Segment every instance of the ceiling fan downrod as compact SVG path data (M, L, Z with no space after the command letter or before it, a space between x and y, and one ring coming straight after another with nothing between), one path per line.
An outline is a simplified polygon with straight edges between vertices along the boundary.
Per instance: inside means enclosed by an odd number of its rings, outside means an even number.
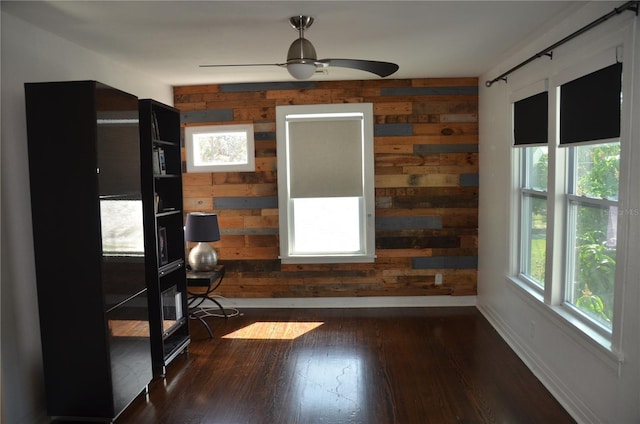
M292 43L287 54L287 64L291 63L314 64L317 59L317 55L314 47L309 40L304 38L304 30L310 27L314 20L313 17L299 15L301 16L295 16L290 18L290 25L299 32L299 38Z

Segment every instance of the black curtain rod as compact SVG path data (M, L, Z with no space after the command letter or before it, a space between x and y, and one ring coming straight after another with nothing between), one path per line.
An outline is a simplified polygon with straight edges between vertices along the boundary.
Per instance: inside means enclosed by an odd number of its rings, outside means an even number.
M628 1L628 2L610 12L578 30L552 45L541 51L533 56L510 69L492 80L487 80L485 83L486 87L491 87L496 82L502 80L507 82L507 76L531 62L543 56L548 56L552 58L554 49L602 23L612 17L622 13L627 10L634 11L637 17L639 10L640 1Z

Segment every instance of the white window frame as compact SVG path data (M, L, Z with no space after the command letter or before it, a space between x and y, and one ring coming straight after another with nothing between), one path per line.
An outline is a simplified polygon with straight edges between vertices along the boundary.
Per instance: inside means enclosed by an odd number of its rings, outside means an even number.
M375 206L373 128L373 105L369 103L354 103L352 104L337 104L282 106L276 106L276 122L278 170L279 219L280 241L280 260L284 264L321 263L350 263L375 262ZM294 240L294 201L291 197L290 165L288 121L300 119L326 120L330 122L337 119L336 115L347 116L356 114L362 123L361 132L362 162L362 197L360 201L360 251L336 253L320 252L296 252Z

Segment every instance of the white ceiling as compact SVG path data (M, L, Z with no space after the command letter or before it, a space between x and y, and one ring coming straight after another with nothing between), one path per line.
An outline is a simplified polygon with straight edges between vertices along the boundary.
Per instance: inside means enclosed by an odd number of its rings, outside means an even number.
M387 61L399 64L400 70L388 78L476 77L489 70L520 44L584 4L573 1L243 1L4 1L0 3L3 11L93 51L146 73L169 85L278 81L292 81L285 69L267 66L243 68L200 68L199 64L281 63L285 61L288 47L298 34L288 23L288 17L296 15L312 15L316 20L304 36L314 44L319 58L348 58ZM379 77L369 73L341 68L329 68L328 73L313 75L312 80L374 79Z

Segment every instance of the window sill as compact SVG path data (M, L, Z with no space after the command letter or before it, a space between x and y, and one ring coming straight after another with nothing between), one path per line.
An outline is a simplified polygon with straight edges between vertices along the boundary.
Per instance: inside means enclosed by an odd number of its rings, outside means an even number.
M319 256L305 256L301 255L299 256L281 256L280 259L282 264L301 264L346 263L371 263L375 262L375 256L364 256L360 255L356 256L352 255Z
M613 370L620 371L620 364L625 361L622 353L615 351L612 347L612 343L610 339L605 337L582 322L569 312L565 306L559 305L548 305L544 303L543 295L521 279L513 276L508 276L507 279L509 287L513 288L515 293L528 304L542 315L550 319L563 333L567 335L586 350L590 352Z

